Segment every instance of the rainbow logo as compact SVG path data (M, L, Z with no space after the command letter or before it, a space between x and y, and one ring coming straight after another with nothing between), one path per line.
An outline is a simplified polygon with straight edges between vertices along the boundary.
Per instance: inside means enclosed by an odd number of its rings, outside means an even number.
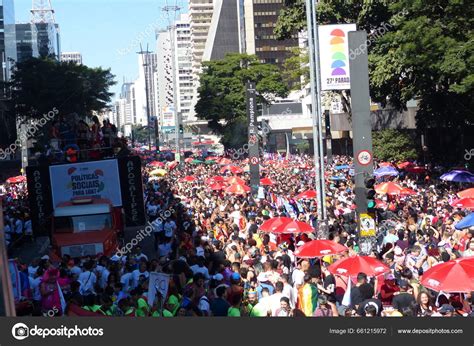
M330 40L330 47L332 56L331 57L332 62L331 67L332 71L331 76L339 76L348 75L345 69L346 65L347 59L345 52L346 48L345 41L345 33L340 29L333 29L330 34L331 39Z

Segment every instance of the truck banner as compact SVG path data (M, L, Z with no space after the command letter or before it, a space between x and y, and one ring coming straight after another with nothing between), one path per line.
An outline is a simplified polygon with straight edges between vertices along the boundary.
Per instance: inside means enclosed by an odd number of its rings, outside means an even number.
M117 163L117 160L103 160L78 163L64 165L50 166L51 187L53 207L56 208L61 202L69 202L72 198L91 197L109 199L113 206L122 206L122 198L120 190L120 181Z
M31 213L31 217L32 225L35 236L44 236L49 235L51 226L51 216L53 212L53 209L51 197L51 188L49 170L49 166L29 166L26 168L27 182L28 196Z
M137 156L129 156L118 159L121 184L121 189L124 213L125 215L125 222L127 227L141 226L145 225L146 219L144 204L141 168L141 159Z

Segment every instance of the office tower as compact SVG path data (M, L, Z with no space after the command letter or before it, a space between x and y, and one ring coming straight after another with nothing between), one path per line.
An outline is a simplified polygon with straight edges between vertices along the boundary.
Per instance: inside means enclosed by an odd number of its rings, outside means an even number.
M11 69L17 59L16 39L15 20L13 0L4 0L0 2L0 13L1 17L0 26L0 57L2 65L0 76L0 81L6 81L10 80L11 74Z

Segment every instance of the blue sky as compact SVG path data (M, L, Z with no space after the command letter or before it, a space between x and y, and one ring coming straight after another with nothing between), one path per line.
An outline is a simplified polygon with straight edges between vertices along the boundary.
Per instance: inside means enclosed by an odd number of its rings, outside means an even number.
M182 0L50 0L55 11L55 18L60 27L61 33L61 51L80 51L83 56L83 63L91 67L111 68L111 72L116 76L117 84L113 87L112 92L119 92L124 77L129 81L133 81L138 75L138 57L136 52L140 50L138 41L141 41L145 50L148 42L150 51L156 51L155 35L153 31L154 27L165 28L168 24L167 15L160 10L164 5L176 5L182 7L184 13L187 9L187 2ZM31 0L14 0L16 22L28 22L30 18Z

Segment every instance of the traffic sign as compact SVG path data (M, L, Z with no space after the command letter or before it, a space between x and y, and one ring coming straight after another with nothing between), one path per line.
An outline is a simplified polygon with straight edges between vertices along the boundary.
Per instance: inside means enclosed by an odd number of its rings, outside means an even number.
M250 160L251 164L257 165L259 162L259 158L257 157L252 157Z
M365 213L361 213L359 217L360 237L375 237L376 235L376 228L374 215Z
M365 166L369 165L372 161L372 155L370 151L366 150L362 150L358 152L357 156L357 160L359 164Z

